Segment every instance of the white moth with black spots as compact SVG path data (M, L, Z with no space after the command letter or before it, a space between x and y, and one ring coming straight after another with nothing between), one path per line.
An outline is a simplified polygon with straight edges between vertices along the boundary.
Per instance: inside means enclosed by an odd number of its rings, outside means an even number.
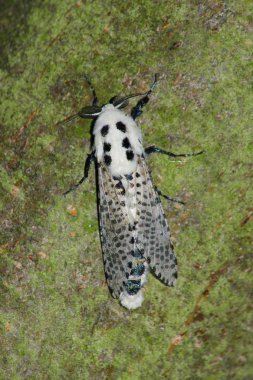
M85 77L93 92L93 101L92 106L83 108L79 113L69 118L67 122L79 117L96 119L93 127L94 145L94 150L89 154L85 164L84 175L80 181L65 194L75 189L87 178L91 162L95 161L96 165L98 182L98 202L100 234L106 280L112 296L119 299L122 305L128 309L135 309L141 306L143 299L143 287L147 279L147 275L149 270L163 283L168 286L174 286L177 278L177 262L171 241L168 225L162 207L159 195L163 195L154 188L145 159L146 155L155 152L165 154L172 157L197 155L201 153L176 155L153 146L143 149L141 131L134 120L142 113L142 109L149 100L149 96L157 83L157 74L154 82L146 94L136 94L125 97L113 97L108 104L101 107L97 106L97 97L95 91L87 77ZM143 96L131 110L131 116L127 116L120 110L128 104L129 99L138 96ZM176 199L164 196L172 201Z

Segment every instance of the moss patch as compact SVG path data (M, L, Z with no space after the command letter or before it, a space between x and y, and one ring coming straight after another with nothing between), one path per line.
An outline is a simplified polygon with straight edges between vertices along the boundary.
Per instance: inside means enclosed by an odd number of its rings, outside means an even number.
M47 0L43 2L34 2L27 8L24 3L6 5L1 24L3 53L1 61L1 177L0 332L0 354L1 379L168 379L248 379L253 377L252 324L252 162L253 146L252 119L252 86L253 6L251 1L161 1L116 2ZM82 188L64 198L62 194L82 176L84 160L90 145L90 122L83 120L71 125L56 124L89 103L91 94L81 75L85 72L91 77L102 104L114 95L146 90L156 72L160 72L160 83L140 120L146 145L151 144L179 153L206 150L205 155L174 161L157 155L149 159L154 180L163 193L180 197L188 203L184 207L163 203L170 224L179 262L179 279L175 289L166 288L150 276L146 289L144 307L133 312L126 311L111 298L105 283L97 225L95 182L94 172ZM5 43L14 27L10 42Z

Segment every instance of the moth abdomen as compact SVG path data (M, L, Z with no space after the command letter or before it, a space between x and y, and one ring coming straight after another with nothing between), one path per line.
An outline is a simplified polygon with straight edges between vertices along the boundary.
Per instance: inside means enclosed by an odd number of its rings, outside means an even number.
M141 263L142 264L138 264L138 263L133 265L131 270L130 275L135 276L140 276L144 274L145 270L145 265Z
M130 279L132 280L128 280L126 284L126 290L128 294L128 295L132 296L137 294L141 288L141 280L134 280Z

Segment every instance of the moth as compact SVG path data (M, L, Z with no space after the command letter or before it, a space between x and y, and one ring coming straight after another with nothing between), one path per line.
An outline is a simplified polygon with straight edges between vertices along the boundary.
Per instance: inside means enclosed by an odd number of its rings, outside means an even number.
M146 156L154 152L173 157L182 157L196 155L203 152L188 154L175 154L152 146L145 148L143 147L141 131L135 120L143 113L142 109L148 102L151 94L158 82L158 74L156 74L154 81L147 93L137 93L123 97L115 96L106 104L100 107L96 93L88 77L85 77L93 93L92 105L82 108L80 112L68 118L65 122L69 122L79 117L93 119L93 151L87 156L83 176L79 182L69 190L65 194L77 188L88 176L91 163L95 161L98 187L98 208L100 236L106 280L112 297L119 299L121 304L128 309L135 309L141 306L144 298L143 292L149 270L164 284L168 286L174 286L177 278L177 261L171 240L170 231L164 213L159 195L163 195L153 184L146 161ZM137 103L132 109L130 115L126 115L122 110L128 105L130 98L141 97ZM166 195L165 198L172 200L177 200Z

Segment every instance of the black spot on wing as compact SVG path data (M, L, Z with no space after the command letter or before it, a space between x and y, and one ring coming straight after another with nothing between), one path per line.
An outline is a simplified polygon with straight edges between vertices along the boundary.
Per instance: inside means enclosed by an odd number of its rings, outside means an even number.
M109 125L104 125L101 130L101 134L104 138L108 133L109 129Z
M122 132L125 133L126 131L126 125L122 122L120 121L116 123L116 128Z
M117 181L119 182L115 185L115 188L120 189L124 189L124 187L121 181Z
M157 278L165 284L171 286L175 283L177 267L176 266L176 259L171 242L170 233L160 201L159 197L154 188L151 180L149 172L144 159L139 158L137 162L137 166L135 174L137 191L136 192L137 201L139 210L141 211L140 222L138 226L138 238L144 249L144 255L151 269Z
M100 212L103 205L104 211L100 213L99 217L100 221L100 232L103 254L105 271L108 285L113 297L119 298L122 291L126 291L130 294L136 294L142 285L133 281L136 279L129 279L131 270L134 269L137 271L141 272L142 268L140 266L136 268L131 268L128 266L129 262L136 260L135 257L129 255L129 251L136 249L130 242L131 237L133 236L128 230L128 217L127 210L125 210L125 197L120 194L124 190L121 186L121 176L113 178L104 163L100 163L107 169L103 172L100 167L98 172L99 188L99 200Z

